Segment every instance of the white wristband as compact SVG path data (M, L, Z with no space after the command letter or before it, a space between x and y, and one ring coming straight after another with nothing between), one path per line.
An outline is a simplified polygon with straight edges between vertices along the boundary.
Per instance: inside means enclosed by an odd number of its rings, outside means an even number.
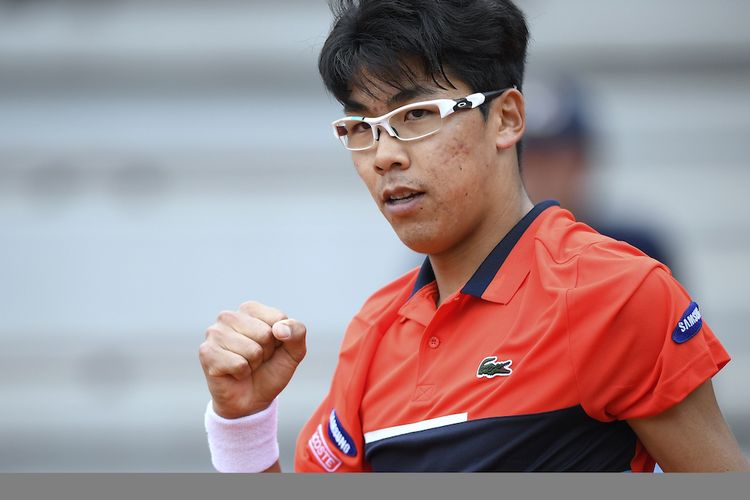
M267 409L255 414L235 419L225 419L214 412L212 401L209 401L205 414L204 422L207 434L212 463L216 470L220 472L260 472L264 471L274 464L279 458L279 449L277 437L277 402L275 399Z

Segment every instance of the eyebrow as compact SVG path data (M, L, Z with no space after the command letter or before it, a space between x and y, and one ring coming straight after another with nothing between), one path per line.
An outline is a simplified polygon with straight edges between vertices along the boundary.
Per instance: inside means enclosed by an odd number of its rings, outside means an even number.
M386 103L389 108L402 104L417 97L422 96L427 97L435 93L435 90L414 87L410 87L401 90L397 93L387 99ZM344 112L346 113L357 112L365 114L369 110L366 106L356 101L348 99L344 105Z

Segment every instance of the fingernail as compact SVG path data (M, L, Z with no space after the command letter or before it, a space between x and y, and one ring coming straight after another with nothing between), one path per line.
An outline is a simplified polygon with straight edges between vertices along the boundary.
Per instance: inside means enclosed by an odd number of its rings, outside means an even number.
M287 324L283 323L278 323L274 326L276 326L276 337L279 339L288 339L291 335L291 328Z

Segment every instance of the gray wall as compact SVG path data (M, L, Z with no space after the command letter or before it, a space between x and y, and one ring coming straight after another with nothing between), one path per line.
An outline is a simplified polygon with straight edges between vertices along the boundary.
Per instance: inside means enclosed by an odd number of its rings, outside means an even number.
M210 469L201 418L208 399L196 351L216 313L251 298L279 306L309 326L309 356L281 400L282 462L289 471L296 432L325 392L345 324L370 292L420 261L399 243L360 185L345 151L332 139L327 124L341 112L319 83L314 62L331 21L323 1L106 1L0 1L0 294L0 401L0 471L201 471ZM688 288L735 359L716 379L718 398L743 446L750 447L750 405L743 386L750 373L750 343L745 331L750 223L744 203L750 184L746 145L750 137L750 4L741 0L615 2L530 0L519 3L527 11L533 35L529 70L557 65L579 75L596 107L601 143L593 189L596 208L612 217L646 222L670 239ZM293 124L299 131L290 141L283 137Z

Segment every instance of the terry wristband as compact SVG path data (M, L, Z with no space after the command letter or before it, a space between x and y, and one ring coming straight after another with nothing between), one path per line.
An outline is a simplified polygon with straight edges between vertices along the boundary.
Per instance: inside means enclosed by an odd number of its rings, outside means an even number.
M217 415L213 409L212 401L209 401L205 414L204 422L213 466L218 472L242 472L247 473L264 471L274 464L279 458L279 449L277 437L277 402L275 399L267 409L255 414L235 419L227 419Z

